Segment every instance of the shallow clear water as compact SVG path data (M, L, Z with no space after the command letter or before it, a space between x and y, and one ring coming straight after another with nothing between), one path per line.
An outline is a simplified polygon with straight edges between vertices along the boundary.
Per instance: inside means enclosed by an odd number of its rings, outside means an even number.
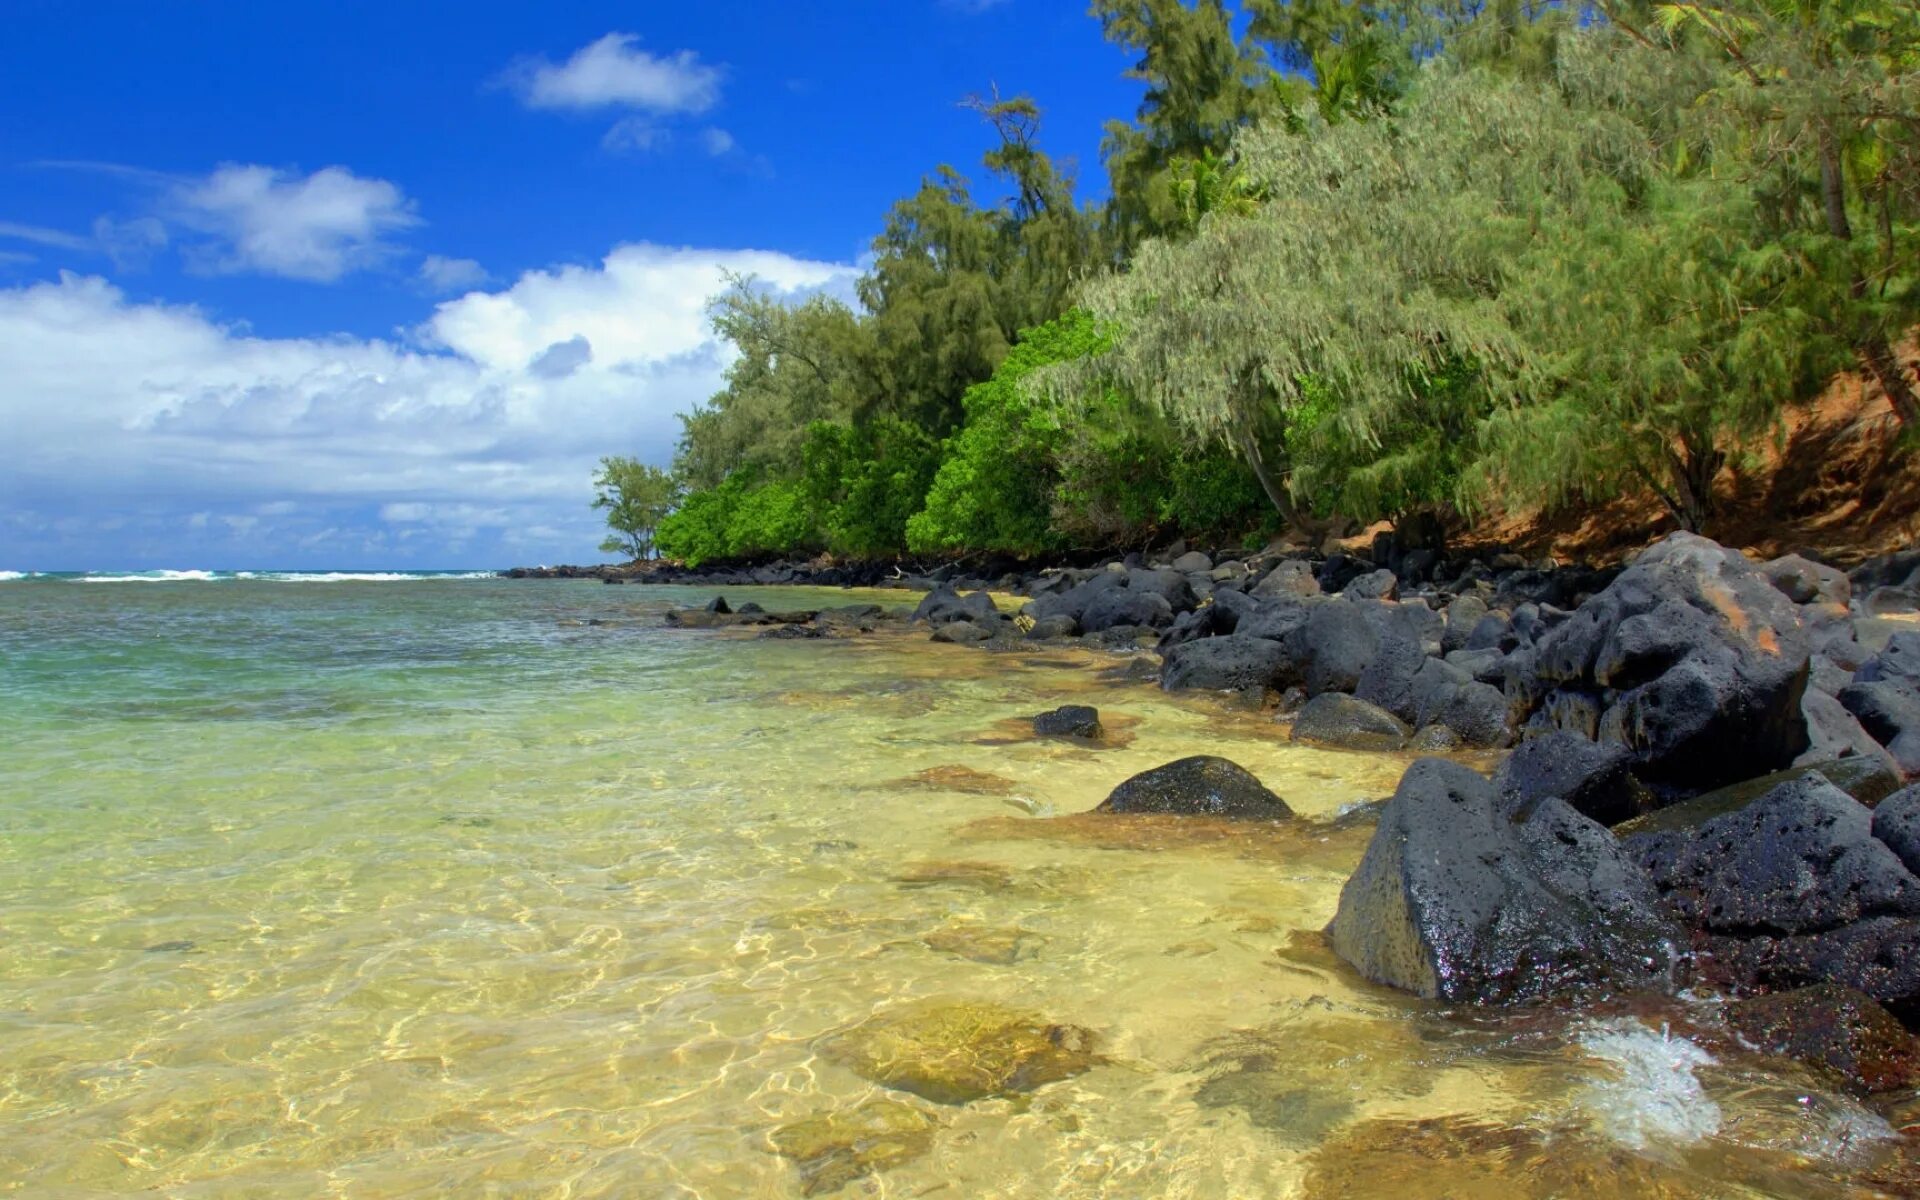
M1291 747L1266 718L1101 677L1124 658L1075 650L996 655L902 636L782 643L660 628L658 611L709 593L576 582L173 580L145 586L0 582L0 1193L27 1195L676 1197L901 1196L1867 1196L1895 1143L1873 1112L1700 1034L1664 1037L1665 1013L1453 1015L1356 980L1317 943L1369 832L1335 814L1391 790L1404 761ZM829 1051L835 1034L920 1001L995 1006L1088 1031L1099 1051L1092 1069L1034 1090L945 1105L870 1082ZM1291 828L1075 817L1137 770L1205 750L1252 768L1308 819ZM921 1132L874 1162L806 1159L790 1129L812 1117L853 1118L894 1101ZM1063 702L1097 703L1126 745L1100 750L1019 738L1017 718ZM756 589L767 608L915 596Z

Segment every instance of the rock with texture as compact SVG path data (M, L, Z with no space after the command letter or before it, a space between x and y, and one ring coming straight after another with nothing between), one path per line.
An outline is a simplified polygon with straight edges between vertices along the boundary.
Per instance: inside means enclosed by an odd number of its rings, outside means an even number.
M1586 817L1607 825L1617 824L1647 811L1654 804L1652 794L1632 774L1633 757L1623 746L1594 743L1572 733L1555 730L1523 742L1498 768L1492 781L1504 813L1522 819L1546 798L1558 798Z
M1290 739L1356 750L1397 750L1404 746L1411 732L1407 725L1391 713L1364 700L1338 693L1324 693L1309 700L1294 718Z
M1343 888L1337 913L1328 931L1333 950L1369 979L1448 1002L1501 1003L1600 989L1666 988L1675 958L1675 929L1660 915L1653 887L1604 829L1553 797L1539 803L1523 822L1504 816L1491 783L1463 766L1427 758L1411 766L1384 810L1362 862Z
M1248 771L1227 759L1204 755L1181 759L1130 777L1115 788L1095 811L1120 814L1164 814L1197 815L1244 819L1277 820L1293 817L1289 806Z
M1098 710L1090 706L1078 705L1067 705L1033 717L1034 732L1041 736L1067 737L1094 740L1101 738L1103 733Z
M1854 989L1834 984L1822 984L1775 994L1744 999L1729 1004L1725 1011L1728 1024L1742 1039L1759 1049L1830 1069L1860 1091L1874 1094L1920 1084L1920 1047L1898 1019L1870 997Z
M1624 745L1636 756L1636 774L1658 790L1695 793L1790 764L1809 744L1800 705L1809 670L1808 650L1795 605L1742 555L1693 534L1677 533L1650 548L1608 586L1540 639L1534 669L1543 693L1564 690L1600 700L1595 739Z

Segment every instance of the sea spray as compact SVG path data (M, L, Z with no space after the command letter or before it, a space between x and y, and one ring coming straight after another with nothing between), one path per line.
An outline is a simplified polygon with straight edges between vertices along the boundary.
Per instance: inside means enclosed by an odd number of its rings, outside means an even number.
M1673 1035L1665 1026L1656 1031L1639 1022L1623 1018L1595 1023L1577 1042L1590 1055L1614 1067L1609 1076L1586 1085L1577 1101L1602 1132L1623 1146L1638 1150L1656 1142L1688 1144L1710 1137L1720 1129L1723 1119L1720 1107L1707 1094L1696 1072L1715 1063L1713 1057L1693 1042Z

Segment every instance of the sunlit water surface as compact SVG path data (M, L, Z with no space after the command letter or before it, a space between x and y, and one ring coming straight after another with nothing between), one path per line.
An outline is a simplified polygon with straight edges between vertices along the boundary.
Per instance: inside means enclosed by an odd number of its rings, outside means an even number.
M177 579L146 584L0 583L0 1191L40 1197L152 1194L173 1197L785 1197L814 1194L967 1197L1867 1196L1895 1141L1880 1117L1804 1078L1660 1032L1660 1013L1473 1019L1363 984L1327 955L1317 938L1370 831L1335 814L1392 790L1403 760L1294 748L1268 718L1101 677L1125 657L1079 650L988 653L908 637L786 642L660 628L659 611L707 593L574 582ZM822 1049L834 1033L915 1000L997 1006L1094 1033L1100 1065L1029 1092L945 1105L874 1084ZM1307 819L1294 828L1072 819L1130 773L1193 752L1223 752L1253 770ZM856 1145L824 1163L795 1157L795 1123L879 1111L912 1118L905 1145ZM1100 749L1019 738L1014 719L1063 702L1097 703L1124 746ZM767 607L914 601L904 594L759 590Z

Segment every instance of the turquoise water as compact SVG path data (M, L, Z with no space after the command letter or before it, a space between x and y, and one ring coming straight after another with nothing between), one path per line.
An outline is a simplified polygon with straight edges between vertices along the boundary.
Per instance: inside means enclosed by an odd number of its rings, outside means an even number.
M1268 718L1101 677L1123 658L1075 650L990 655L902 634L855 641L776 642L661 628L659 613L709 591L473 578L286 580L228 577L92 583L42 578L0 581L0 1192L17 1195L680 1197L900 1196L1869 1195L1894 1143L1885 1122L1859 1104L1699 1034L1663 1034L1666 1012L1468 1021L1357 981L1316 940L1369 833L1334 818L1393 787L1404 761L1295 748ZM1094 1038L1098 1062L1072 1077L953 1105L889 1085L833 1049L850 1029L920 1004L1023 1014ZM1130 773L1196 751L1225 752L1255 771L1308 819L1295 828L1075 818ZM1022 738L1020 717L1063 702L1098 703L1122 745L1101 750ZM914 602L907 594L755 589L765 607ZM861 1138L809 1148L878 1113L910 1132Z

